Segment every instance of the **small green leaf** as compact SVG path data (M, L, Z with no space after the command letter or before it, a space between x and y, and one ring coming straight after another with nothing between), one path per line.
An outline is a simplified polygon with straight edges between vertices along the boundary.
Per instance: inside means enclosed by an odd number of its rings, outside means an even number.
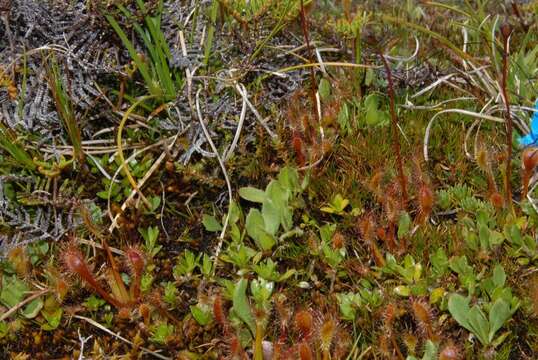
M244 199L252 202L261 203L265 200L266 196L265 192L259 189L252 187L244 187L239 189L239 195Z
M293 269L288 269L285 273L278 278L277 282L281 282L288 279L289 278L297 272L297 270Z
M286 166L280 170L278 177L278 181L282 188L290 191L293 193L298 193L302 191L301 186L299 182L299 177L297 169L290 167Z
M401 285L394 288L394 293L398 295L403 297L407 297L410 296L411 292L411 289L407 286Z
M400 216L398 226L398 238L402 238L408 235L410 230L411 224L412 223L410 215L406 212L403 212Z
M102 306L106 304L106 301L92 294L92 295L87 298L84 303L83 303L86 308L91 311L96 311Z
M46 310L41 311L41 313L47 322L41 326L43 330L49 331L51 330L55 330L60 324L61 319L63 312L62 308L58 307L58 308L51 310L44 311Z
M489 324L483 311L476 305L472 307L467 316L469 325L471 326L471 332L476 336L477 336L480 341L483 345L487 345L489 343L488 339L489 329Z
M202 222L206 230L210 232L217 232L222 230L222 226L214 216L206 214L204 214L203 217Z
M325 78L322 78L319 83L318 90L320 97L323 100L327 99L330 96L331 92L331 85L329 81Z
M448 304L448 309L453 318L462 326L468 330L472 332L472 328L470 324L468 319L468 315L470 310L469 304L470 300L458 294L453 294L449 297Z
M256 243L263 251L269 250L277 243L274 237L266 232L264 219L261 213L258 209L251 209L248 214L246 220L246 227L247 233Z
M242 215L241 209L237 203L238 202L232 201L229 208L229 222L230 224L234 224L239 220Z
M423 354L422 360L436 360L437 356L438 348L436 344L430 340L428 340L425 345L424 356Z
M29 319L31 319L37 316L42 308L44 304L42 299L41 298L37 298L27 304L22 313L23 316Z
M233 295L233 310L237 315L249 328L252 334L255 335L256 329L254 320L247 297L246 292L248 285L248 280L242 279L236 283Z
M443 297L445 293L445 291L443 288L439 287L434 289L430 292L430 303L433 304L434 304L440 301Z
M262 232L265 230L265 226L264 219L261 213L258 209L251 209L246 217L246 221L245 225L246 227L247 233L252 239L257 240Z
M437 250L430 258L431 264L432 262L434 276L439 277L445 274L448 269L448 258L445 252L440 246Z
M210 310L208 309L204 309L202 306L198 305L195 306L191 305L190 308L191 313L194 319L202 326L208 325L211 321L212 319L212 315Z
M494 338L496 332L503 326L506 321L510 319L512 315L512 311L510 310L510 306L507 302L500 298L493 304L490 310L489 315L489 323L490 325L488 338L489 342L492 342Z
M272 235L276 234L280 226L280 221L281 215L279 209L275 204L270 198L266 198L263 203L262 208L262 214L264 222L264 227L267 232Z
M165 344L169 337L173 335L174 333L174 326L171 324L164 323L160 323L160 324L154 326L152 330L152 335L150 338L151 341L161 344Z
M1 291L0 292L0 302L9 307L13 307L23 300L25 293L29 290L27 285L16 277L15 276L9 277L4 276L3 278Z
M375 94L370 94L365 98L364 102L364 106L366 110L366 114L365 119L367 125L372 126L378 125L381 121L380 114L378 107L378 96Z
M494 283L496 287L503 287L505 283L506 279L506 275L504 270L502 266L499 264L497 264L494 269L492 278Z

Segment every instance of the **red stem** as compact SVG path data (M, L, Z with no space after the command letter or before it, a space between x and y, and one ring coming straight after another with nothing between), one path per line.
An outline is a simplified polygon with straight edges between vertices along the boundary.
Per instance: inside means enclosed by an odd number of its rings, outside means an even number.
M399 181L402 194L402 206L405 210L408 202L407 183L403 168L403 162L401 154L401 148L398 131L398 118L395 109L395 103L394 86L390 67L385 57L380 50L378 52L381 57L387 75L388 85L388 93L390 101L391 126L392 134L392 140L393 150L396 155L398 174Z
M68 270L79 275L81 279L88 283L101 297L111 304L117 308L123 307L123 304L108 294L99 284L90 270L83 256L79 251L74 249L69 249L64 255L64 261Z
M506 129L507 133L506 138L506 144L507 148L506 159L505 189L505 201L509 208L512 208L512 194L511 177L512 171L511 167L512 151L512 131L513 125L510 110L510 105L507 92L508 64L508 52L509 30L502 29L504 40L503 63L503 69L501 83L501 89L506 109Z

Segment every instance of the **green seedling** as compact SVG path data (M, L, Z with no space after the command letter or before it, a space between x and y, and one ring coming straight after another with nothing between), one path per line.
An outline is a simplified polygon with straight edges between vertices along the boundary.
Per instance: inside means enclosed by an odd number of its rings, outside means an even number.
M399 218L397 235L399 239L402 239L410 235L412 222L410 215L406 211L402 212Z
M39 241L29 245L26 250L29 258L32 265L35 266L39 264L48 258L48 253L50 249L49 243L45 241Z
M2 281L2 286L0 290L0 303L10 308L13 307L23 300L29 289L26 283L19 279L15 276L3 276Z
M340 264L344 261L347 254L346 251L345 246L341 246L335 247L333 243L333 236L343 236L336 233L336 224L327 224L323 226L319 230L321 241L321 254L323 259L333 270L337 270Z
M205 278L211 278L214 268L214 263L211 258L210 255L204 253L202 258L202 262L199 266L200 270L202 274Z
M287 270L283 275L277 269L278 264L271 259L267 259L259 263L252 265L252 268L257 275L266 280L270 281L279 282L284 281L296 273L296 269L291 269Z
M356 317L358 308L360 308L362 304L361 296L357 293L347 292L349 293L340 293L336 294L337 299L339 304L340 312L342 319L350 321L354 321Z
M510 319L517 309L517 307L514 308L502 298L497 299L490 307L487 318L482 307L478 305L470 306L470 299L458 294L452 294L449 299L448 304L448 308L452 316L460 325L468 330L479 339L483 346L497 346L506 338L507 334L502 335L496 339L496 332Z
M382 305L383 298L381 289L374 287L371 282L365 279L360 279L360 287L358 291L363 303L367 306L367 310L370 311Z
M502 244L505 239L504 235L500 232L495 230L495 223L489 215L483 211L478 211L476 218L476 223L468 218L461 221L465 225L462 230L463 237L468 247L473 250L479 250L483 253L486 254Z
M406 255L402 265L398 264L393 255L387 253L385 267L382 268L382 271L390 274L398 275L400 279L404 281L405 285L399 285L394 288L395 293L400 296L407 297L411 295L418 296L426 295L427 291L426 280L423 276L423 267L421 263L417 263L411 255Z
M390 123L390 118L388 112L380 109L380 96L374 93L373 93L364 98L364 109L366 125L369 126L386 126Z
M150 226L146 228L139 228L138 230L144 240L144 251L152 258L162 249L162 245L157 245L157 241L160 233L158 226Z
M344 215L346 207L349 205L349 200L344 198L343 198L341 194L336 194L331 200L328 204L327 206L324 206L319 209L323 212L324 212L337 215Z
M158 344L164 345L174 334L175 330L173 325L163 322L157 324L152 327L150 340Z
M241 269L249 268L251 259L256 255L256 251L253 249L243 244L234 242L229 245L225 252L222 256L222 260L226 262L231 263Z
M239 195L244 199L253 202L262 204L261 212L258 208L251 208L246 218L245 226L248 235L262 251L269 251L279 242L288 237L302 234L302 230L298 228L293 229L293 209L302 206L302 202L298 195L306 188L307 182L307 178L300 184L297 170L289 167L284 167L280 172L277 179L270 182L264 191L251 187L244 187L239 190ZM278 238L277 235L281 227L284 232Z
M9 276L3 275L0 284L0 304L12 308L16 306L30 296L33 295L28 293L30 289L26 283L15 276ZM42 297L37 297L25 305L19 312L25 319L32 319L38 316L42 310L44 303ZM12 314L16 315L17 313Z
M178 260L176 265L173 269L173 274L176 279L188 278L192 277L193 274L196 268L200 266L200 261L202 254L197 255L199 256L194 255L194 253L189 250L185 250L182 256L180 256Z
M87 298L84 302L84 306L89 310L94 312L98 310L98 309L106 304L106 301L100 298L99 298L92 294L92 295Z
M449 261L447 256L443 248L439 247L430 257L430 261L432 266L431 268L432 276L435 278L439 278L445 275L449 268Z
M231 315L241 320L247 327L251 335L254 339L253 349L254 355L254 359L259 360L263 359L263 350L262 345L266 327L271 308L271 300L274 287L274 283L261 278L253 280L250 284L250 291L254 303L252 307L247 294L248 284L248 280L242 279L235 283L228 283L228 292L232 291L232 301L233 305L231 311Z
M41 313L46 321L41 327L43 330L50 331L57 329L59 327L63 313L63 309L60 307L54 308L56 309L45 311L45 310L41 312Z
M213 232L218 232L222 230L222 226L218 220L213 216L212 215L204 214L202 218L202 224L203 224L206 231Z
M212 308L207 304L199 303L196 305L192 305L190 306L190 310L191 314L198 324L202 326L206 326L206 325L210 324L213 318L212 313Z
M232 297L233 301L232 312L246 325L253 335L256 333L256 328L249 301L247 296L248 280L244 279L240 279L236 284L233 284L233 293Z
M537 245L535 240L531 235L522 233L522 224L525 224L530 220L526 218L522 218L514 223L507 223L504 228L503 234L510 246L508 255L512 257L517 258L519 263L523 265L527 264L532 260L536 259L537 255L536 254Z
M154 275L148 271L144 273L143 274L140 281L140 289L141 293L145 293L144 294L149 292L152 286L155 279ZM149 271L149 266L148 269Z
M171 308L175 308L177 304L178 296L179 291L174 282L169 281L164 284L164 290L163 299L166 304Z
M474 272L474 268L470 265L468 263L466 256L462 255L464 256L456 257L450 260L449 265L451 270L458 274L458 278L461 285L463 287L470 293L468 294L474 294L475 289L477 285L477 276Z

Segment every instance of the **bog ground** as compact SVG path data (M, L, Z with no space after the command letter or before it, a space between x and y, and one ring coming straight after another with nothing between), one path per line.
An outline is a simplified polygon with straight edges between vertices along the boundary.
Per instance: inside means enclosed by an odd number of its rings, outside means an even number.
M368 359L429 360L538 358L538 111L538 26L538 3L529 1L307 0L0 0L0 359L296 359L307 360Z

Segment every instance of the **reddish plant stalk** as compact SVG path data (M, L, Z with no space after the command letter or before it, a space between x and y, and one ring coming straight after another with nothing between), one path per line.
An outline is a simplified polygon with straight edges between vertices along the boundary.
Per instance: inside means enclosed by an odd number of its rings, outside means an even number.
M405 209L408 203L407 180L404 173L403 166L403 162L401 154L401 147L398 132L398 118L395 109L395 103L394 86L390 67L384 55L381 51L377 51L381 57L387 75L388 87L388 92L390 103L391 125L393 150L396 155L398 175L402 196L402 208Z
M522 16L517 3L514 1L512 1L511 4L514 14L518 17L519 22L524 32L527 33L529 29L529 27L526 23Z
M506 159L505 186L505 201L507 206L512 210L512 194L511 177L512 171L511 167L512 153L512 134L513 122L511 117L509 100L507 90L508 68L508 52L509 38L511 31L509 24L503 24L501 27L501 32L504 41L503 43L504 47L503 52L503 65L501 83L501 89L506 109L506 129L507 133L506 138L506 144L507 148Z
M106 253L110 264L109 272L111 277L119 292L120 299L128 301L130 300L129 294L121 277L118 267L113 256L110 248L108 244L104 238L102 238L102 246Z
M107 293L100 285L95 278L93 274L89 268L85 260L83 255L78 250L74 249L68 249L63 255L63 260L66 266L69 271L77 274L84 281L105 300L117 308L122 308L124 304L123 304Z
M135 301L139 300L140 296L141 282L145 264L144 258L142 252L136 248L129 248L126 252L126 256L130 266L133 278L133 280L129 291L132 298Z

